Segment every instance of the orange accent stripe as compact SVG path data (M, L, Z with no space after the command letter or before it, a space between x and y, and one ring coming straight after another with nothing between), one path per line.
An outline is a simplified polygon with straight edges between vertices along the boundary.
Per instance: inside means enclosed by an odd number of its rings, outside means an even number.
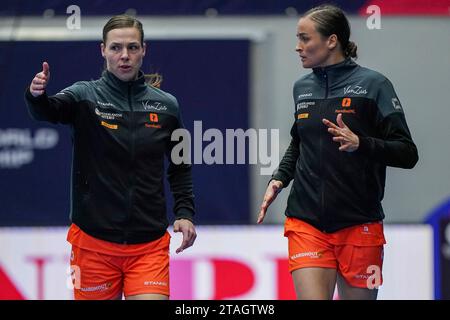
M118 125L114 124L110 124L103 121L101 121L101 125L107 127L107 128L115 130L118 129Z

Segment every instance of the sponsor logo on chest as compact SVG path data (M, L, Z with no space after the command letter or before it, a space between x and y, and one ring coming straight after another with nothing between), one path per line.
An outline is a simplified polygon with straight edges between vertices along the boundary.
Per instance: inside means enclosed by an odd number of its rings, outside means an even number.
M352 94L359 95L363 95L367 94L367 89L363 88L360 86L355 85L353 86L351 85L344 88L344 95Z
M161 127L161 125L159 121L159 117L158 114L154 113L150 113L149 116L149 123L145 123L145 126L149 128L153 128L160 129Z
M167 106L160 102L146 101L142 101L142 105L145 111L146 110L151 110L160 111L164 111L168 109Z
M305 94L300 94L298 97L299 99L308 97L312 97L312 93L303 93Z
M337 109L336 108L335 113L344 113L355 114L356 112L354 108L352 108L352 99L347 97L342 99L341 106L339 106L343 108L339 109Z
M299 111L299 110L308 109L310 107L315 105L317 103L314 101L305 101L303 102L298 102L296 106L296 110Z
M123 116L123 114L121 113L117 113L105 112L101 111L97 108L95 108L95 114L98 116L103 119L110 120L114 120L117 118L122 118Z

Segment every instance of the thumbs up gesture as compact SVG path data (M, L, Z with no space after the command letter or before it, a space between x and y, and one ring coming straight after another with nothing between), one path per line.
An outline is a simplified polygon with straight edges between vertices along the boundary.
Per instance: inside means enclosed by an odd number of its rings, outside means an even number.
M31 94L35 97L37 97L43 94L48 83L50 78L49 64L47 62L43 62L42 67L42 71L36 74L36 75L33 79L30 86L30 90Z

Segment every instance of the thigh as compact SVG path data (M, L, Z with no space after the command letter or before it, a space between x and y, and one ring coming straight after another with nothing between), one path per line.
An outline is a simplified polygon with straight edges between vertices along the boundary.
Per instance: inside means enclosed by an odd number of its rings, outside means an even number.
M98 300L121 299L122 295L122 290L123 284L122 273L118 264L117 257L109 256L101 254L91 251L82 249L76 246L72 246L71 261L71 273L74 289L74 299L79 300Z
M344 245L336 247L336 255L338 262L338 291L341 299L376 299L377 295L377 290L383 281L382 275L383 253L383 246L364 246Z
M328 243L325 237L320 237L315 235L292 231L285 233L288 239L289 259L289 270L292 274L296 293L298 299L332 299L336 282L336 277L337 261L334 252L334 247Z
M336 283L336 278L337 270L332 268L309 267L298 269L292 272L292 276L295 288L297 299L302 300L332 300Z
M338 273L337 280L337 284L339 299L344 300L377 300L378 289L374 288L373 289L356 287L349 285L342 275Z
M334 248L335 247L328 243L326 239L320 238L314 235L292 231L284 233L288 240L289 268L290 273L297 269L315 267L337 269L337 260L335 256Z
M147 254L136 256L126 258L126 262L124 268L124 294L127 300L129 298L142 296L148 298L155 298L159 299L160 294L168 298L170 294L169 279L169 252L170 236L167 232L166 235L159 239L155 243L155 247Z

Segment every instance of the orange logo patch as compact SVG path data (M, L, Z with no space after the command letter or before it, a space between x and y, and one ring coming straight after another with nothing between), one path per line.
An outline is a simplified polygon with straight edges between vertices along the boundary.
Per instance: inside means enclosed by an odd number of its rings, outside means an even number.
M149 114L150 122L157 122L159 121L158 116L156 113L151 113Z
M154 113L150 113L149 115L149 119L151 123L152 122L151 124L146 123L145 126L151 128L157 128L157 129L161 128L161 125L156 123L160 122L159 121L159 119L158 114Z
M344 109L341 109L335 110L335 113L347 113L356 114L355 109L346 109L349 108L351 105L351 98L343 98L342 100L342 104L341 104Z
M342 101L342 107L350 107L351 105L351 98L344 98Z

